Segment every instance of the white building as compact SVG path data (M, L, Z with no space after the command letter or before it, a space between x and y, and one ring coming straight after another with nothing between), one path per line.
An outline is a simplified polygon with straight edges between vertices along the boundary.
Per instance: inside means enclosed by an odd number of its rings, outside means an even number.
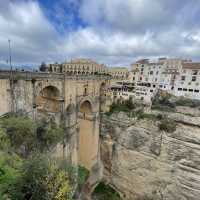
M113 101L117 102L115 101L119 100L122 101L126 100L131 99L134 101L141 101L146 104L151 104L152 97L154 96L157 90L152 88L151 88L149 83L136 83L127 81L123 81L121 82L117 82L111 85L112 97Z
M182 63L182 69L181 67L180 72L177 76L174 83L174 87L173 94L177 96L182 96L193 99L199 99L200 101L200 63L189 62L186 62Z
M176 96L183 96L187 98L196 99L200 99L200 63L196 63L191 61L192 60L173 59L159 58L157 62L151 62L147 59L140 60L133 64L132 65L132 69L129 76L129 81L135 82L136 86L137 85L142 82L145 88L147 84L150 89L146 94L152 97L151 93L155 94L156 90L161 89L159 90L164 90Z

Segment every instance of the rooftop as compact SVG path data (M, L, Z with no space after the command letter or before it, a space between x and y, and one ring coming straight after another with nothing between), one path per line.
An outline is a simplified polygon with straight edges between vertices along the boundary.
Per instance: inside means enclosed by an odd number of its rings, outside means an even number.
M183 67L183 69L200 69L200 62L184 62L186 63L182 63Z

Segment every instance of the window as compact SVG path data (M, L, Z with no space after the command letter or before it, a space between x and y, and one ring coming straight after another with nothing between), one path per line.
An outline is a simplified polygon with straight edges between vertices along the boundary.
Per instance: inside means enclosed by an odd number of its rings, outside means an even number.
M157 86L153 85L154 88Z
M133 82L135 79L135 77L133 77Z
M193 89L189 89L189 92L193 92Z
M140 77L140 80L142 80L142 77Z
M183 91L187 91L187 89L185 88L183 88Z
M150 92L153 92L153 90L150 90Z
M150 71L150 75L153 75L153 71Z
M185 76L181 76L181 80L184 81L185 80Z
M192 75L197 75L198 73L198 71L197 70L193 70Z
M159 72L157 70L156 74L157 76Z
M84 95L87 95L87 88L84 88Z
M178 88L178 91L182 91L183 89L182 88Z
M194 90L194 92L199 93L199 90Z
M155 78L155 82L157 82L157 78Z
M192 76L192 81L196 81L196 76Z

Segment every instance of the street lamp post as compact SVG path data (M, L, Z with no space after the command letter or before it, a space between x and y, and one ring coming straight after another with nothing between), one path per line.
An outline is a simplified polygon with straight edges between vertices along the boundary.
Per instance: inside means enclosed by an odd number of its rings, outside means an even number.
M13 81L14 83L13 78L13 70L12 65L11 50L11 41L9 38L8 42L9 46L9 57L10 71L10 85L11 99L11 112L14 112L14 93L13 88L14 90L13 85Z

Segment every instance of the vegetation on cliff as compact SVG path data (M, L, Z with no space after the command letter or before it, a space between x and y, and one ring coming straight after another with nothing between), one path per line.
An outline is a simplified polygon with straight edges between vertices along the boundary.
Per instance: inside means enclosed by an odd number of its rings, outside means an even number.
M176 107L179 106L185 106L193 108L200 108L200 102L199 100L184 98L186 97L181 97L179 98L167 93L162 93L158 92L156 96L154 98L152 102L152 109L161 110L161 111L174 112L176 111Z
M107 185L102 182L100 183L99 183L97 187L95 189L93 193L93 199L96 200L121 200L120 195L112 188L108 185Z
M64 131L53 122L47 122L43 120L39 122L35 122L28 118L23 116L11 116L2 120L1 119L0 138L0 200L8 200L6 199L14 200L51 200L49 199L61 200L72 199L72 189L71 184L73 179L71 173L70 173L64 160L52 160L49 152L52 147L59 142L62 142Z

